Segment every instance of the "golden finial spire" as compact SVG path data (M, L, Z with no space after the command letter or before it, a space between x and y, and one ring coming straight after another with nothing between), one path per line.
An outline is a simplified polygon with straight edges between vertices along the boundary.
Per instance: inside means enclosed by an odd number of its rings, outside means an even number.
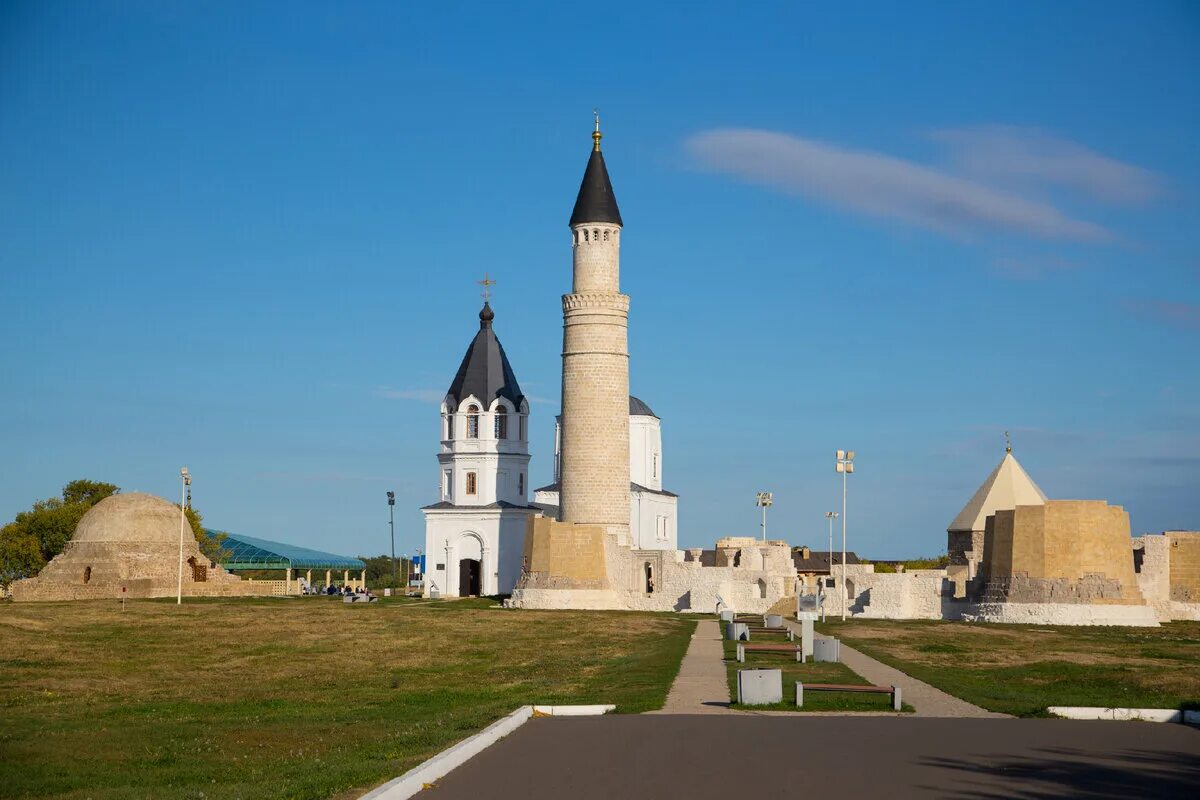
M600 143L602 136L600 129L600 123L598 109L594 108L593 110L595 123L595 128L592 136L594 143L594 151L601 151Z
M1006 447L1006 453L1011 453L1012 449L1010 435L1008 431L1005 431Z
M479 285L484 286L482 296L486 303L488 303L490 299L490 287L496 285L496 281L490 279L488 272L485 271L485 276L484 280L475 282Z

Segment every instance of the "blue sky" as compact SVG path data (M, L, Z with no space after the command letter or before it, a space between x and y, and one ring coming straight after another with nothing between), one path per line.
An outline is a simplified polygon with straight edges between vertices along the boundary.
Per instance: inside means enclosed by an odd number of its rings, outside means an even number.
M631 297L631 387L664 419L666 485L680 494L680 546L758 531L754 491L774 490L771 535L821 547L827 511L841 504L833 450L857 449L848 516L851 549L883 559L942 552L945 527L1003 454L1003 431L1011 429L1016 455L1051 498L1103 498L1129 509L1134 533L1200 526L1200 15L1194 3L798 4L745 8L724 3L567 5L5 2L0 18L0 519L84 476L174 498L182 463L195 474L194 501L213 526L354 555L387 550L386 489L398 491L397 550L411 552L422 536L421 505L436 500L437 397L445 390L476 328L482 273L495 276L496 327L532 406L533 485L549 482L559 389L560 295L570 289L569 214L590 147L591 108L601 108L606 158L624 218L622 284Z

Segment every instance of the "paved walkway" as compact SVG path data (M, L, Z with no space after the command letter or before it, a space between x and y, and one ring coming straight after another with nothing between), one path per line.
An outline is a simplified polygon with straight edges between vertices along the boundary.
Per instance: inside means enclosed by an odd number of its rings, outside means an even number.
M842 663L866 680L876 685L887 686L895 685L901 688L903 701L914 707L916 717L991 718L1002 718L1008 715L991 712L948 694L930 685L876 660L850 647L843 641L840 648ZM784 620L796 633L798 642L801 629L800 623L790 620ZM818 638L831 638L818 634L813 634Z
M860 798L922 798L926 800L1037 798L1195 800L1200 778L1200 733L1177 724L1031 719L921 719L910 714L881 718L741 715L733 712L707 716L622 715L535 718L415 796L432 800L599 800L657 798L720 800L801 796L806 791L844 800Z
M729 711L729 692L720 627L717 621L712 619L702 619L698 623L662 711L649 713L681 714L735 713Z

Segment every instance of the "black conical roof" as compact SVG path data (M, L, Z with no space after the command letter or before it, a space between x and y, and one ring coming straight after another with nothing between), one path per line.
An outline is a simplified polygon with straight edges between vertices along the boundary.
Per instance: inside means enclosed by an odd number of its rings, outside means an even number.
M623 225L602 153L599 149L593 149L581 184L569 225L573 226L582 223L599 222Z
M518 411L524 398L507 357L492 327L494 313L486 301L480 313L480 329L468 348L448 392L457 405L471 395L481 400L485 410L498 396L508 399Z

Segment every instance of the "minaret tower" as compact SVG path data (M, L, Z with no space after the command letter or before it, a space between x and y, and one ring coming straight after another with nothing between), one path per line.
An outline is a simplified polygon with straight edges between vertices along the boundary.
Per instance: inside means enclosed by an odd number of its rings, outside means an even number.
M569 224L572 231L573 269L572 293L562 297L564 323L562 389L561 492L561 521L602 526L622 544L628 544L630 512L629 423L629 361L627 341L629 297L619 292L619 256L622 222L602 154L599 118L597 113L592 150Z

